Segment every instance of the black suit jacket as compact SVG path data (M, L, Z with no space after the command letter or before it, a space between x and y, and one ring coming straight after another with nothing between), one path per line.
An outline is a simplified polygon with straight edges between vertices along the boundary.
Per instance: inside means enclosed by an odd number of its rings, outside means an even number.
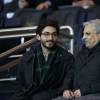
M76 58L76 64L74 72L75 72L74 79L74 89L79 89L81 90L81 94L83 95L92 94L100 93L100 43L98 43L95 47L90 50L88 50L88 49L84 47L79 53Z
M57 51L52 62L50 67L47 73L43 79L43 81L39 84L35 82L37 81L34 81L34 72L35 68L34 64L36 60L35 61L36 55L36 53L40 47L40 45L36 45L35 49L31 49L31 51L27 52L23 57L18 70L18 76L17 78L19 86L18 89L20 90L17 96L16 95L17 100L19 100L20 97L21 99L22 100L22 98L25 98L29 96L30 98L30 96L40 92L45 91L49 92L50 96L58 96L62 91L66 89L71 88L72 77L73 73L72 67L74 63L74 59L72 55L65 50L58 46L57 47Z

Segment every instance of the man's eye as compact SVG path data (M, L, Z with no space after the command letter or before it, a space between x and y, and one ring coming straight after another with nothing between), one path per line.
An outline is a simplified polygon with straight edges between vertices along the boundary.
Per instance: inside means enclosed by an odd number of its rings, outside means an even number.
M57 34L58 33L53 33L45 32L47 33L42 33L42 35L48 36L53 35L51 36L56 36Z
M58 34L56 33L51 34L54 36L55 36Z
M90 32L87 32L84 34L89 35L90 35Z
M42 34L48 36L50 34L48 33L44 33Z

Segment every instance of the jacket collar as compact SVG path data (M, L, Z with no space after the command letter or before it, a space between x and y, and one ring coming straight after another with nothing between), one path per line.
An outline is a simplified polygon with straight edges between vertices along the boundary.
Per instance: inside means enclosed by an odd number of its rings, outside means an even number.
M100 42L96 44L97 45L90 50L94 52L100 51Z
M25 57L26 61L31 61L29 60L33 59L33 56L34 58L36 54L40 52L42 52L42 48L40 43L39 42L37 43L32 45L32 46L30 50L27 54L26 59ZM51 52L54 52L59 49L56 49L59 47L56 45L55 44L54 48L51 49Z
M88 53L89 55L92 54L99 52L100 52L100 42L96 44L93 48L89 49L88 48Z
M80 52L81 53L82 51L82 55L86 54L87 55L93 54L99 52L100 52L100 42L96 44L93 48L89 49L84 45L83 46Z

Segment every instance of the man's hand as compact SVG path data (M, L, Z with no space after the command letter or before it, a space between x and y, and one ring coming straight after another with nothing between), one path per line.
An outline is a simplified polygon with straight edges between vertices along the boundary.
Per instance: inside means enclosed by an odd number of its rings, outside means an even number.
M72 98L74 95L72 91L70 90L64 90L63 95L63 97L68 98Z
M80 97L81 96L81 92L79 88L78 90L76 90L72 93L74 93L74 97Z
M44 2L39 4L36 8L36 10L43 10L49 8L49 6L52 4L48 1L46 1Z

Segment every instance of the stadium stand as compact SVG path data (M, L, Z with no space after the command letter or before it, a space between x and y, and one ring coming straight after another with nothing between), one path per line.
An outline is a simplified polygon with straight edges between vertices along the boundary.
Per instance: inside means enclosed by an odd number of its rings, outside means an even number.
M33 9L24 9L16 11L13 17L12 18L8 18L6 15L6 12L5 15L5 25L4 23L5 28L12 28L16 27L29 26L33 26L37 25L38 22L41 16L44 11L36 11Z
M69 34L69 30L67 28L67 30L65 29L61 30L61 37L59 41L60 41L61 45L63 44L65 48L70 49L70 43L68 39L68 38L70 39L74 38L74 45L73 43L74 49L74 54L75 54L79 51L81 44L82 46L81 36L82 30L83 28L82 23L86 21L91 19L98 18L100 19L100 15L99 12L100 6L96 6L96 7L90 9L86 9L86 10L79 7L68 6L58 7L60 8L56 10L48 9L50 10L40 11L35 11L34 9L30 9L16 10L16 9L15 5L11 5L10 3L5 0L6 1L5 6L6 4L6 8L4 8L4 12L2 14L0 11L0 28L6 29L19 28L27 27L30 29L26 30L20 29L23 31L19 31L17 30L13 32L10 33L15 34L19 34L26 33L29 35L35 31L29 28L37 25L38 22L44 18L49 18L54 19L59 21L60 26L69 26L72 28L74 36ZM16 58L16 57L13 58L9 58L9 56L6 58L2 56L0 59L0 94L0 100L7 100L14 94L16 85L16 78L17 68L17 64L10 68L10 67L5 68L4 66L3 65L8 63L15 60ZM23 36L11 38L2 38L3 35L7 33L8 33L9 36L10 34L9 32L3 33L2 29L1 31L0 29L0 53L1 53L9 49L21 44L21 40ZM27 39L25 35L24 39L25 41L30 39L32 36L27 36ZM13 10L7 9L10 7L14 6ZM23 53L27 50L26 49L23 51L20 52ZM6 13L11 12L10 15ZM4 70L2 70L3 68L1 68L2 66L4 67ZM13 1L16 2L16 0ZM19 51L18 54L20 54ZM18 58L20 58L21 57L17 57ZM8 0L11 1L13 0ZM14 14L11 13L13 12ZM1 80L4 79L6 80ZM1 57L1 54L0 55Z

